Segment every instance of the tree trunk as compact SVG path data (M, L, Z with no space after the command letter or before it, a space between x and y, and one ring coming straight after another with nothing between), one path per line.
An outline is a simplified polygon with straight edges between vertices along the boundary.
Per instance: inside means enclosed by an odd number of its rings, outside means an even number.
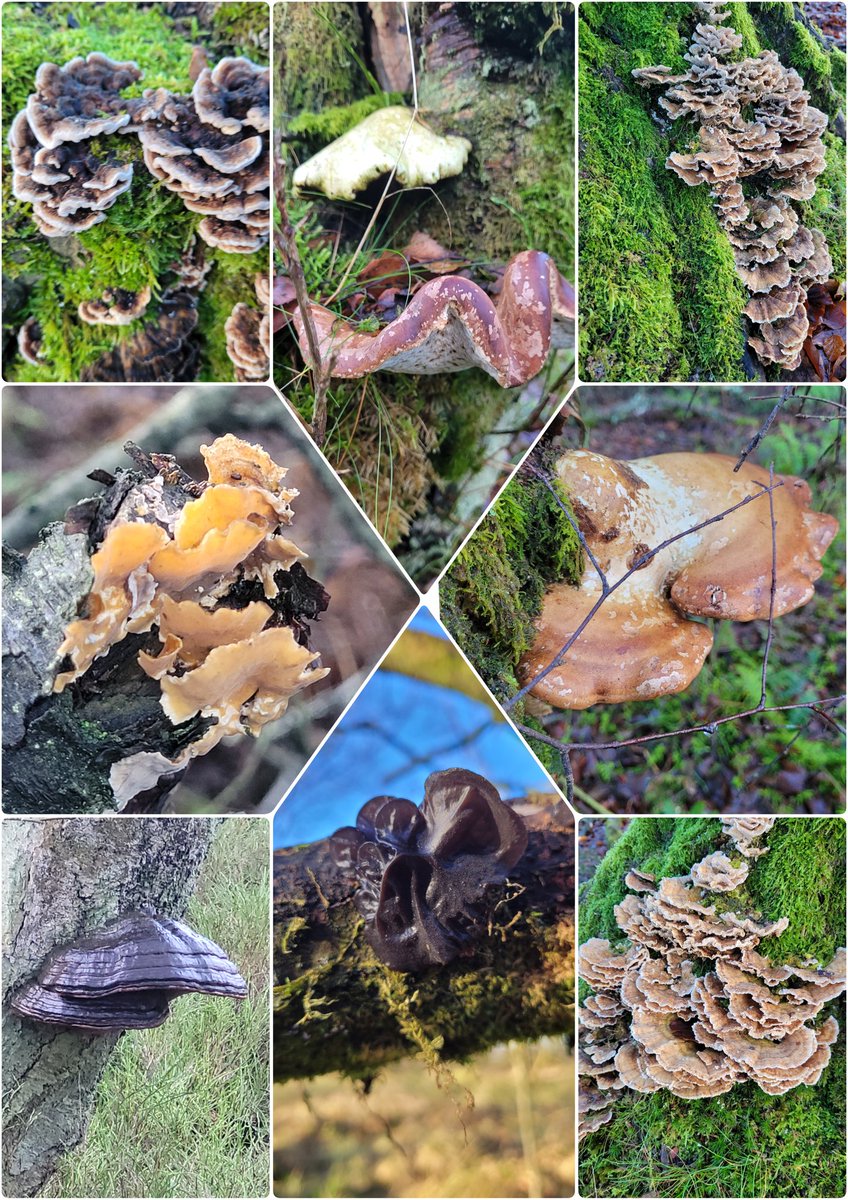
M547 808L520 807L530 830L529 847L513 872L488 928L469 956L415 975L390 970L378 960L362 935L362 923L351 902L354 887L332 866L327 839L275 853L274 881L275 1001L274 1034L275 1080L305 1078L335 1070L357 1077L371 1077L385 1063L416 1053L436 1069L443 1060L463 1060L502 1041L571 1033L573 1022L574 856L573 824L562 802Z
M3 1140L3 1189L6 1196L31 1196L40 1191L55 1171L61 1156L83 1138L96 1088L120 1033L96 1034L21 1019L8 1009L9 996L34 976L52 949L86 934L116 916L145 904L166 915L182 917L219 821L212 819L175 818L164 820L137 818L132 820L68 818L56 821L8 820L4 822L3 873L4 886L3 1057L4 1113Z

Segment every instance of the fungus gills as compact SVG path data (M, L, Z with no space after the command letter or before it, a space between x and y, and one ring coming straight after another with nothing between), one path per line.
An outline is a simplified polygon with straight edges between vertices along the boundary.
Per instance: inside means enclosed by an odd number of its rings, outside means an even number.
M832 1016L822 1017L823 1007L846 989L846 952L843 947L826 967L813 963L775 965L755 949L763 939L779 935L788 925L786 917L770 922L746 911L740 898L737 910L710 902L720 893L729 900L751 870L747 858L738 864L737 819L724 821L725 836L734 843L728 854L715 852L693 866L688 875L661 879L655 889L628 895L613 911L627 943L615 950L606 939L592 938L578 950L578 975L594 990L579 1013L580 1137L611 1120L616 1096L624 1088L646 1093L666 1089L683 1100L717 1096L750 1079L768 1094L780 1095L800 1085L816 1085L828 1063L840 1027ZM762 825L742 831L743 840L752 841L766 833L774 819L752 818ZM632 890L645 876L631 868L624 881ZM694 975L695 959L710 967L704 975Z
M359 883L354 902L365 921L367 940L381 960L396 971L414 972L449 963L475 940L490 913L495 892L526 850L528 835L522 818L504 803L491 783L484 778L460 767L431 774L426 781L424 801L420 807L405 799L379 796L367 802L358 814L356 826L339 829L329 841L335 865Z
M772 538L768 495L763 495L716 522L673 543L646 561L604 602L569 649L563 661L532 686L533 695L560 709L583 709L596 704L650 699L683 691L699 673L714 640L709 625L688 618L703 617L744 621L769 617L772 567ZM769 487L769 472L747 460L737 472L734 458L715 454L670 453L623 463L583 449L561 455L555 468L588 545L611 584L617 582L646 552ZM810 601L822 570L820 560L839 528L835 518L812 510L809 486L797 477L776 475L773 496L777 548L774 614L776 618ZM602 595L596 568L588 561L579 588L566 583L553 584L545 595L533 645L518 664L521 683L528 684L550 665Z
M19 990L11 1000L11 1008L21 1016L42 1022L104 1033L127 1029L158 1027L168 1018L170 1000L189 991L241 999L247 995L247 985L221 947L178 920L135 910L111 922L87 936L51 952L34 980Z
M407 374L436 374L480 367L503 387L523 386L543 368L552 347L573 344L574 294L570 285L561 277L550 257L542 252L524 251L514 256L506 266L499 295L493 301L477 284L460 276L442 276L421 286L403 313L376 333L361 332L322 305L311 304L311 314L317 330L322 367L336 377L356 378L381 369ZM309 363L309 347L302 315L296 311L293 317L303 358Z
M658 103L672 117L693 117L700 126L699 148L691 154L671 154L666 163L688 186L709 185L719 221L733 247L738 274L753 295L744 312L760 331L748 340L761 361L793 369L799 366L809 325L804 299L811 284L828 280L834 269L823 234L802 225L791 201L808 201L816 191L815 179L825 168L825 148L821 137L828 117L811 105L798 73L783 67L774 51L763 51L755 58L726 62L741 48L743 38L721 24L731 14L715 11L716 4L701 3L710 23L697 25L688 52L683 56L691 66L684 74L672 75L664 65L637 69L631 73L642 86L667 86ZM743 179L753 180L752 187L743 191Z

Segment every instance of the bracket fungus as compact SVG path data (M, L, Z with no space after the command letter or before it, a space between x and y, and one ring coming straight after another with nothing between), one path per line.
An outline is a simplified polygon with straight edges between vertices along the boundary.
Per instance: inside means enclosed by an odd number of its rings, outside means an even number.
M149 286L136 291L119 288L107 289L99 299L82 302L78 308L78 314L81 320L88 324L102 324L118 326L128 325L143 316L151 298L151 291Z
M168 291L161 299L157 313L145 322L132 336L120 341L83 370L80 378L85 382L181 382L193 379L199 353L199 346L192 336L197 325L198 317L196 297L186 291Z
M411 188L434 184L441 179L461 174L472 147L467 138L454 136L442 137L434 133L409 109L402 106L392 106L379 109L297 168L292 176L295 192L318 191L332 199L351 200L370 183L393 170L400 185Z
M433 773L426 779L424 801L419 807L409 800L383 796L367 801L358 814L356 826L339 829L329 841L335 865L359 884L354 903L365 920L367 940L379 958L395 971L414 972L451 962L469 946L484 926L496 892L526 850L529 835L521 817L505 804L492 784L481 776L460 767Z
M35 979L12 995L11 1008L19 1015L38 1021L101 1033L160 1026L168 1017L170 1000L184 993L195 992L238 999L247 996L247 984L221 947L178 920L146 911L132 911L110 922L89 935L54 950L45 961Z
M225 324L225 332L227 352L235 368L236 379L240 382L262 382L268 379L270 371L271 329L270 304L270 286L266 275L258 274L255 281L256 294L261 310L243 303L236 304Z
M106 526L97 526L91 564L94 580L78 617L67 626L59 653L64 666L54 678L55 693L78 684L97 661L130 635L158 634L159 647L148 637L135 656L142 673L159 684L161 709L172 726L186 730L185 744L172 759L150 747L112 765L110 779L119 805L216 745L227 734L258 734L264 725L284 714L291 696L327 675L307 643L308 626L293 625L285 610L286 581L306 556L283 532L292 520L291 502L299 493L284 486L285 472L260 448L228 434L202 449L209 482L194 484L168 456L153 456L148 475L119 489L117 504L110 504ZM321 588L317 613L325 609L328 598ZM196 716L203 719L197 729L190 723Z
M310 306L319 341L320 365L336 377L357 378L380 369L409 374L436 374L480 367L503 387L523 386L543 368L552 347L573 343L575 306L573 289L558 272L551 258L540 251L525 251L515 255L506 266L500 292L493 301L480 286L460 276L444 275L428 281L416 291L404 312L376 333L362 332L318 303ZM302 355L309 362L309 347L302 315L295 310L293 316Z
M717 851L695 864L687 875L661 879L655 891L628 895L614 910L619 928L628 941L614 949L606 939L592 938L578 949L578 974L593 990L579 1013L579 1064L581 1107L580 1137L612 1119L614 1102L624 1089L647 1093L665 1089L685 1100L720 1095L749 1080L769 1094L780 1095L802 1084L815 1085L827 1064L840 1027L832 1016L823 1016L824 1005L845 992L846 952L842 948L825 967L813 962L776 964L758 952L757 945L787 928L786 917L772 922L748 911L741 895L736 908L715 905L714 898L730 902L750 869L743 860L741 880L736 885L725 869L726 854ZM632 868L624 879L632 889L642 873ZM708 969L697 976L693 969L696 960Z
M810 323L803 302L806 289L831 277L833 266L823 234L803 226L791 202L809 200L816 192L816 179L825 169L825 148L821 136L828 122L825 114L811 106L800 75L783 66L774 51L763 51L755 58L730 61L741 49L743 38L722 24L730 16L707 3L701 5L709 22L697 24L685 57L689 70L675 76L664 66L640 68L631 72L640 85L667 87L658 104L673 118L691 117L700 125L699 145L691 154L670 153L666 163L688 186L708 185L719 220L733 247L738 274L753 296L744 311L759 332L748 340L761 361L793 369L799 366Z
M532 694L559 709L583 709L595 704L649 699L683 691L699 672L713 643L712 629L690 617L749 621L769 616L772 566L772 537L768 496L755 500L653 555L607 598L570 647L563 662L533 685ZM619 581L651 549L769 487L769 471L746 461L736 472L734 458L716 454L670 453L623 463L586 450L572 450L560 457L555 467L587 545L611 583ZM774 615L778 617L810 601L822 570L820 560L839 528L835 518L812 510L809 486L797 477L775 475L773 498L777 549ZM545 671L603 594L595 566L588 561L580 585L554 584L545 595L534 642L519 664L519 677L525 685Z

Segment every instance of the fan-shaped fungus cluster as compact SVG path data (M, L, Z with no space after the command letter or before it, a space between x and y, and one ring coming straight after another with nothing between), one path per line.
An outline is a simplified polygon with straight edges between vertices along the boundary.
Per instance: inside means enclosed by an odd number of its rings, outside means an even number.
M10 1005L15 1013L33 1020L101 1033L158 1026L168 1018L170 1000L189 991L242 999L248 989L238 970L219 946L176 919L136 910L112 921L82 939L60 947L49 955L35 979L13 995Z
M528 833L522 818L503 802L491 782L469 770L454 768L431 774L426 781L424 801L420 807L408 800L382 796L368 801L358 813L356 826L337 830L330 842L334 863L358 882L355 903L366 924L366 938L381 960L395 970L411 972L449 963L473 941L490 911L494 886L502 884L527 847Z
M743 311L760 330L749 342L761 360L793 369L799 365L809 325L804 299L810 285L828 280L834 268L822 233L804 227L791 202L808 200L815 194L817 177L825 168L825 148L821 137L828 117L810 104L798 72L784 67L773 51L762 51L756 58L728 61L742 48L743 38L722 24L731 14L716 11L717 4L701 3L711 22L697 25L687 54L688 70L676 76L663 66L636 69L631 74L644 86L664 85L667 89L658 104L673 117L691 117L700 125L699 147L691 154L671 154L665 164L690 186L706 183L713 197L718 218L732 245L738 273L753 297ZM743 190L743 180L751 180L754 187Z
M692 617L748 621L769 616L772 568L772 535L768 495L763 496L673 543L644 562L600 606L557 667L536 682L532 693L559 709L583 709L595 704L654 698L683 691L699 672L714 640L710 627ZM625 575L649 550L769 488L769 472L747 461L735 472L733 458L715 454L670 453L623 463L586 450L573 450L560 457L555 469L589 548L612 585ZM809 602L821 570L820 560L839 528L835 518L812 510L809 486L796 477L776 475L772 494L776 529L775 617ZM552 662L601 597L602 586L596 569L588 560L580 585L554 584L545 595L534 644L518 665L522 683L529 683Z
M159 652L139 651L138 662L144 672L160 683L162 709L175 727L198 715L206 719L204 732L171 761L157 752L140 752L112 766L112 788L119 803L216 745L226 734L254 733L283 714L291 696L328 673L315 666L318 655L310 650L274 606L280 591L279 573L288 571L306 556L283 532L292 520L291 502L299 493L282 485L287 471L276 465L264 451L228 435L201 449L208 471L207 484L174 487L175 464L162 455L160 473L129 488L107 524L92 555L93 583L78 619L71 621L59 652L69 665L57 675L53 689L58 693L81 678L96 660L128 636L156 629L161 645ZM264 599L235 604L232 590L253 582Z
M597 937L589 940L578 949L579 976L594 990L579 1013L580 1133L590 1133L612 1119L614 1102L621 1088L650 1093L664 1088L686 1100L719 1095L748 1080L773 1096L819 1081L839 1031L835 1018L822 1015L825 1004L845 991L846 953L843 947L826 967L810 961L777 965L756 950L762 940L779 935L789 925L786 918L770 921L748 910L741 895L736 908L728 906L751 869L745 854L764 854L768 847L750 845L774 823L772 818L732 818L723 823L732 843L728 851L710 854L684 875L653 881L640 873L640 895L630 894L613 911L626 942L619 947ZM630 872L625 882L631 889L637 881Z

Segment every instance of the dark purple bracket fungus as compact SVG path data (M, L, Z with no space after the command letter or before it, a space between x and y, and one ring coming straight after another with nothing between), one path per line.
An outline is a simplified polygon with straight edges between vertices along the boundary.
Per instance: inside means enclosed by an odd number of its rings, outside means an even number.
M133 910L84 938L58 948L49 955L35 979L12 996L11 1007L17 1014L37 1021L100 1032L159 1026L168 1016L170 999L185 993L196 992L239 999L247 995L246 983L220 946L176 919Z
M573 289L560 275L551 257L539 251L524 251L512 257L505 268L500 294L493 301L479 285L459 276L443 276L426 282L415 294L404 312L376 333L361 332L322 305L311 304L311 314L318 333L320 365L335 377L356 378L380 369L409 374L433 374L454 372L477 366L496 379L502 387L523 386L543 368L552 347L573 344L575 307ZM310 362L309 347L302 315L297 311L292 315L304 360Z
M359 812L356 827L343 827L330 838L331 853L337 868L353 875L359 884L354 903L366 922L366 938L380 959L394 970L413 972L449 963L473 941L491 909L492 890L503 883L526 849L528 833L522 818L504 803L493 785L482 776L460 767L433 773L426 779L424 800L420 808L408 800L382 796L368 801Z

